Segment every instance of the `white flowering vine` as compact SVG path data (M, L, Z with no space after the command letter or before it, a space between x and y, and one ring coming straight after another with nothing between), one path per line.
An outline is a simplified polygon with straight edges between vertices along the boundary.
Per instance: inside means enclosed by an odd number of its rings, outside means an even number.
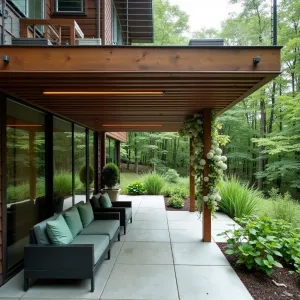
M228 137L218 135L217 126L213 121L212 132L212 142L210 150L204 158L203 129L203 118L202 114L195 114L187 119L186 120L179 132L181 136L187 136L193 139L192 146L193 144L193 153L191 156L191 162L193 166L195 179L195 188L198 205L198 209L201 213L203 201L206 202L213 216L218 209L221 198L218 187L219 182L223 179L223 173L227 168L226 160L227 161L226 156L222 155L222 149L220 148L220 144L225 145L228 141ZM203 178L203 171L206 164L209 164L209 174ZM208 187L208 193L206 196L204 192Z

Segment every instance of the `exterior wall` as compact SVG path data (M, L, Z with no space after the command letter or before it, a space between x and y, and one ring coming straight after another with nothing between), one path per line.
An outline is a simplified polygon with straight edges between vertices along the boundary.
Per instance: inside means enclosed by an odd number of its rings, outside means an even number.
M5 44L7 45L11 44L12 38L13 37L19 37L19 17L12 8L8 5L7 4L6 9L8 12L8 17L9 18L5 19ZM2 32L2 17L0 17L0 32ZM0 40L1 42L1 38L0 36Z
M107 132L107 134L106 132L107 136L122 142L126 142L127 140L127 133L125 132Z

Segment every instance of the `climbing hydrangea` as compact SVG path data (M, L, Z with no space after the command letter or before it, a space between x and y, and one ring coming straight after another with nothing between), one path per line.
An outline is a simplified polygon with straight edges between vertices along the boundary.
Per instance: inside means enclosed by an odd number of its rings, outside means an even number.
M213 216L218 208L218 205L221 200L221 196L217 187L219 182L223 179L223 173L227 168L226 160L227 161L226 156L222 155L222 149L220 148L220 144L225 145L228 141L228 137L218 135L217 126L213 121L212 132L212 143L210 151L204 156L203 131L203 114L195 114L188 118L187 118L183 126L179 131L180 135L192 138L193 153L191 156L191 164L193 165L195 180L195 188L198 205L198 209L201 213L203 201L206 202L208 207L211 211ZM203 177L203 171L206 164L209 164L209 172L208 176ZM208 193L206 196L203 192L208 188Z

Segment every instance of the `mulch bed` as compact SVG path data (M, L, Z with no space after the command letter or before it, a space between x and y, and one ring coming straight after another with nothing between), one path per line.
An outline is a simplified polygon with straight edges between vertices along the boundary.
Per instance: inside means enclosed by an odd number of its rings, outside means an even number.
M184 207L179 209L178 209L168 206L168 197L164 197L165 205L166 210L169 211L189 211L190 209L190 203L189 198L186 198L184 201Z
M226 257L230 264L246 287L250 293L254 300L277 300L300 299L300 282L299 275L289 274L290 269L286 268L275 268L273 273L270 277L260 272L256 271L248 271L243 268L239 265L235 264L234 258L224 253L226 249L226 243L217 243L219 247L223 253ZM284 284L288 287L276 286L272 281L272 280L280 284Z

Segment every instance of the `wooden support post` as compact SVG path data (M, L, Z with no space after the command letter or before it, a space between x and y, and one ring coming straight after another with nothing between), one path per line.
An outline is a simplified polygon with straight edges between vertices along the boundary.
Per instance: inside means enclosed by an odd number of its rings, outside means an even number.
M116 141L116 151L117 165L119 168L120 170L121 164L121 154L120 149L121 151L120 147L121 149L121 143L120 141Z
M94 179L95 177L94 184L94 194L98 194L100 191L100 184L101 174L100 155L100 141L99 137L100 133L96 131L94 133L94 163Z
M74 46L75 44L75 27L76 26L72 25L70 27L70 45Z
M35 139L35 131L29 131L29 164L30 176L29 180L30 188L30 200L34 200L36 197L36 173L36 166L35 151L35 147L34 143Z
M101 132L100 134L99 132L100 138L100 187L103 188L104 188L103 181L102 183L102 178L101 174L102 170L106 163L106 134L105 132Z
M208 161L206 157L211 148L211 131L212 113L211 109L204 109L203 119L203 133L204 153L204 158L207 162L203 171L203 177L207 177L209 173L209 168ZM206 242L211 242L211 213L205 202L204 201L203 208L202 216L203 228L203 241ZM204 193L205 196L209 193L208 188L205 188Z
M195 177L192 175L194 171L194 168L192 164L191 159L190 160L189 176L190 184L190 212L195 212ZM193 138L191 138L190 141L190 157L192 156L194 151L193 146Z

